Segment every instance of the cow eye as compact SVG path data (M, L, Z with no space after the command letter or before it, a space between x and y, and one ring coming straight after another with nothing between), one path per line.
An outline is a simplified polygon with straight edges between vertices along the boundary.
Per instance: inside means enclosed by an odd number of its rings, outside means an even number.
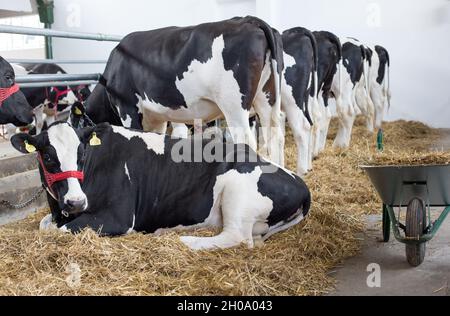
M52 161L51 160L50 155L48 154L44 154L43 157L44 160L48 162Z

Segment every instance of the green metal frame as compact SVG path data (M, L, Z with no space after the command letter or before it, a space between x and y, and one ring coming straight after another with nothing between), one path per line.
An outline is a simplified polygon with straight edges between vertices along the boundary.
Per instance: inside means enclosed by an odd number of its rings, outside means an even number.
M49 29L51 29L51 26L54 22L54 5L53 0L37 0L38 10L39 15L41 23L44 23L44 28ZM45 42L46 58L48 59L52 59L53 57L53 53L52 38L48 36L45 37Z
M400 224L395 214L393 206L383 205L387 209L389 217L392 223L392 231L393 229L395 239L400 242L407 244L415 244L422 243L430 241L434 237L449 213L450 213L450 206L448 206L443 210L441 214L437 220L433 222L428 226L429 232L423 235L419 238L411 238L403 237L400 231Z

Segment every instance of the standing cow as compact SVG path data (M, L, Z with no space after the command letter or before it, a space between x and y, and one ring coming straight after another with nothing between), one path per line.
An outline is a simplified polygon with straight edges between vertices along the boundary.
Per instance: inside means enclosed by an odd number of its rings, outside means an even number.
M317 68L318 78L317 82L318 88L319 116L316 120L318 126L315 130L315 134L313 138L313 157L316 157L319 153L325 149L329 125L332 115L329 106L329 98L334 96L332 89L333 80L336 75L339 81L337 85L340 92L341 88L340 86L341 80L340 71L342 71L340 64L342 57L342 49L340 39L332 33L327 31L315 31L313 34L316 40L318 53L318 70Z
M313 87L317 87L317 48L315 39L313 35L308 29L297 27L283 32L282 36L283 44L284 63L285 67L283 71L282 80L282 109L286 114L287 119L295 140L297 148L297 174L302 175L312 168L312 145L311 136L318 123L314 122L312 118L318 119L317 90Z
M390 88L390 57L388 51L382 46L377 45L372 49L377 53L373 55L378 62L378 68L375 62L372 68L371 66L371 72L369 84L370 94L371 98L373 101L375 109L375 128L381 128L384 116L384 112L386 111L386 104L389 108L390 106L391 93Z
M13 67L4 59L0 55L0 124L13 124L17 126L25 126L31 123L33 119L32 109L24 95L19 89L19 87L15 81L15 73Z
M65 118L68 114L72 105L76 102L82 102L89 96L90 92L89 88L83 85L84 86L64 86L44 87L22 88L22 90L33 110L35 120L36 134L40 133L44 125L50 125L56 120L62 117ZM20 72L21 75L46 74L63 74L67 73L58 65L54 64L41 63L43 64L28 64L14 65L16 72Z
M76 131L67 123L57 122L46 131L35 137L27 134L16 134L11 141L14 147L24 153L37 151L41 178L47 191L51 214L41 222L41 228L48 228L53 219L61 230L76 233L88 227L104 235L114 236L132 232L159 233L169 230L191 229L205 227L221 227L223 232L213 237L181 237L182 242L193 249L206 249L231 247L244 243L252 247L255 241L261 241L300 222L307 214L310 208L310 193L305 183L294 174L262 159L246 144L227 144L220 140L174 139L169 136L138 131L110 125L106 123Z
M336 109L339 122L338 132L334 141L333 146L339 148L346 148L350 145L352 129L356 116L359 112L357 97L362 102L367 102L367 95L364 94L365 86L365 78L364 74L365 62L365 49L363 45L356 40L351 38L341 39L342 49L342 61L340 65L341 70L334 76L332 87L332 92L336 99Z
M256 140L252 133L248 123L250 111L253 107L259 118L262 127L270 130L264 143L269 148L263 148L273 161L282 163L283 157L281 119L280 77L283 66L282 43L277 40L273 29L263 21L254 17L245 17L187 27L171 27L143 32L137 32L127 35L111 53L101 82L104 86L113 112L119 116L123 126L152 131L165 132L168 121L179 123L193 124L196 118L208 122L224 116L228 124L235 143L248 143L252 148L256 148ZM87 113L97 112L97 107L104 108L103 93L94 92L87 102ZM103 89L99 84L96 89Z

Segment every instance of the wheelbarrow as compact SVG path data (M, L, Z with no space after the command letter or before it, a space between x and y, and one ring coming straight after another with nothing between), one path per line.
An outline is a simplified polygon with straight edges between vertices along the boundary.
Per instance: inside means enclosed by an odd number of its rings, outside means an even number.
M417 267L423 262L425 257L426 243L434 237L450 212L450 165L428 165L426 166L360 166L365 170L383 202L382 213L382 221L383 241L388 242L390 238L391 226L396 240L405 244L407 261L412 266ZM431 214L431 208L443 208L438 219L433 221ZM403 224L401 214L403 206L406 206L406 216ZM399 208L396 216L394 208Z

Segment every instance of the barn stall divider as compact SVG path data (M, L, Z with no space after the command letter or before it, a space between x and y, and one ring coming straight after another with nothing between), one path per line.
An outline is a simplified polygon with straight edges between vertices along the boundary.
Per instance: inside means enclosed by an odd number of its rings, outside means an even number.
M90 74L75 74L37 75L16 76L16 81L22 88L37 87L49 87L59 85L88 85L97 83L101 75L100 73L92 73ZM120 42L122 36L98 33L91 33L75 32L61 31L50 29L45 29L4 25L0 25L0 33L52 37L98 41ZM73 64L106 64L106 60L101 60L51 59L15 59L11 58L6 60L11 63L38 63ZM4 131L3 125L1 130Z

